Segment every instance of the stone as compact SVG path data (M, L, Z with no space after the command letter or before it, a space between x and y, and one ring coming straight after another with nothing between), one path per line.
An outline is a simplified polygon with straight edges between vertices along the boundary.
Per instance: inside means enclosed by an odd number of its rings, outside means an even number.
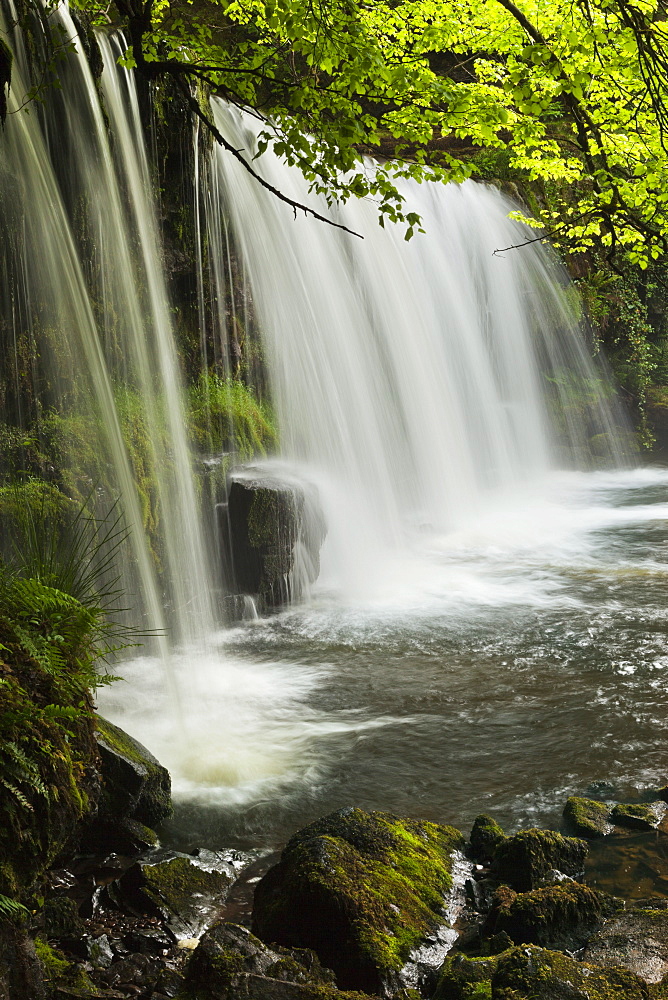
M491 997L495 1000L649 1000L650 995L646 984L629 970L617 968L603 968L583 962L579 962L561 952L545 950L531 945L523 945L501 955L491 978Z
M607 918L618 912L624 905L622 901L581 884L570 881L559 885L518 894L505 890L505 895L499 892L485 928L493 934L505 932L515 944L534 944L553 949L575 951L582 947Z
M159 854L136 861L115 884L113 896L120 905L128 905L139 913L159 917L176 939L198 937L219 913L235 875L229 866L221 863L219 870L211 870L197 863L197 859L186 855L173 854L165 856Z
M570 833L578 837L593 839L605 836L613 831L614 826L610 821L611 809L605 803L581 797L572 796L567 801L563 811L563 817Z
M506 839L505 833L492 817L486 814L480 814L474 821L470 837L470 853L473 858L483 861L491 860L497 847Z
M459 954L447 957L440 973L437 987L433 996L433 1000L481 1000L486 996L491 998L491 979L499 960L499 956L474 958Z
M668 805L661 800L646 804L616 804L611 813L611 820L616 825L633 829L646 830L656 829L668 810Z
M390 995L400 987L399 973L412 951L422 943L434 928L446 922L442 912L446 895L452 887L453 854L465 844L460 832L451 827L349 808L331 814L299 831L288 843L278 864L269 870L256 886L252 930L264 941L290 947L313 948L322 963L336 972L338 988Z
M267 608L275 608L301 598L306 588L317 579L320 569L319 552L327 531L316 488L309 484L274 478L266 474L256 475L240 470L231 476L227 504L217 508L225 575L230 591L259 597L261 605Z
M649 983L657 983L668 974L668 911L661 909L654 910L633 908L618 915L604 925L588 944L584 954L585 960L605 966L624 966Z
M187 975L187 987L222 1000L336 1000L368 1000L358 993L340 992L335 987L333 974L322 967L314 954L306 951L269 948L246 928L232 923L220 922L211 927L203 936L189 963Z
M538 887L542 879L546 878L553 869L572 877L579 877L584 869L584 861L588 848L583 840L563 836L557 832L535 829L530 829L507 838L496 849L492 865L492 870L499 881L506 883L519 892L526 892Z
M96 716L97 725L96 738L100 756L103 785L103 793L100 805L100 818L102 822L130 818L149 827L154 827L171 815L171 781L169 773L144 746L121 729L100 716Z

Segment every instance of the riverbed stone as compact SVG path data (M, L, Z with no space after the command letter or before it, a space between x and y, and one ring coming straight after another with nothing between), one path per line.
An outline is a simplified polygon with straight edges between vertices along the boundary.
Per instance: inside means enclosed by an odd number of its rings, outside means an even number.
M646 983L629 970L621 968L605 968L576 960L560 952L543 949L530 945L524 945L506 952L500 957L491 979L491 999L496 1000L649 1000L650 994Z
M456 954L447 957L440 971L437 988L431 1000L483 1000L491 995L491 980L501 956L497 955L490 957L469 957L462 954Z
M490 860L493 856L496 849L506 838L504 831L492 817L486 814L480 814L475 818L470 836L470 853L473 858L482 861Z
M649 830L656 829L664 818L668 809L668 805L661 800L650 803L630 804L616 804L611 813L611 820L616 825L639 830Z
M453 853L464 846L463 836L456 829L378 812L368 813L356 808L346 808L308 825L289 841L278 862L256 886L252 930L265 942L314 950L323 964L335 971L339 988L390 995L400 987L399 973L411 953L434 928L445 922L442 913L445 895L452 887Z
M505 932L515 944L534 944L553 949L574 951L582 947L607 918L618 912L624 905L622 901L584 885L570 881L558 885L539 889L525 893L517 894L507 889L496 894L492 911L485 927L493 933Z
M231 476L227 505L219 505L218 514L223 559L228 585L233 592L257 596L264 607L275 608L300 598L306 586L317 579L320 569L320 548L327 532L317 490L313 485L266 475L250 475L243 470Z
M110 896L121 905L126 905L138 913L159 917L176 939L197 938L219 913L235 875L228 865L221 864L218 870L211 870L197 863L196 859L184 854L163 858L159 855L155 858L140 859L128 868L110 891Z
M251 933L247 928L232 923L220 922L210 928L203 936L189 963L187 975L187 986L219 1000L317 1000L368 1000L363 994L337 991L332 971L322 967L314 953L303 950L270 948Z
M585 960L605 966L622 966L629 969L649 983L657 983L668 975L668 911L664 909L657 910L633 908L618 915L607 923L589 942L584 954Z
M611 808L605 803L583 797L571 796L567 801L563 811L563 817L570 833L586 839L596 839L610 834L614 828L614 824L610 820Z
M96 719L96 737L101 763L103 790L99 813L101 822L120 821L126 818L132 818L137 822L153 828L171 815L171 779L169 773L145 747L119 727L98 715Z
M581 875L584 869L584 861L588 849L584 840L563 836L556 832L531 828L508 838L499 844L495 852L492 869L499 881L505 882L518 892L525 892L540 887L541 883L555 870L568 876L577 877Z

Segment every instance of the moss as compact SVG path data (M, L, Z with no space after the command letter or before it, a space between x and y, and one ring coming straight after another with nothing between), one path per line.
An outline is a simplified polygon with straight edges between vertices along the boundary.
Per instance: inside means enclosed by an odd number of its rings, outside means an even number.
M150 827L155 826L171 815L171 780L168 772L145 747L120 728L100 716L96 716L97 740L101 755L104 786L103 812L117 818L130 816L137 821Z
M277 435L270 409L256 397L252 388L238 379L224 378L213 372L206 372L201 375L198 382L189 390L187 421L192 440L199 450L211 454L218 454L224 451L231 451L245 460L258 456L263 456L276 447Z
M171 911L178 913L191 909L193 905L193 898L220 895L221 885L230 880L216 872L209 872L196 866L187 857L178 857L168 861L153 865L142 865L142 876L144 883L143 892L159 906L166 904Z
M44 980L57 989L59 987L68 994L82 997L97 997L100 992L80 965L69 961L64 954L38 938L35 942L35 952L43 970Z
M569 882L521 894L513 894L510 898L500 901L487 925L494 933L505 932L515 944L528 943L566 950L574 950L582 946L603 921L623 907L623 902L579 883Z
M499 845L495 853L492 867L500 881L506 882L518 891L526 891L539 887L540 882L554 869L570 876L576 876L583 872L587 846L584 841L574 838L567 838L556 832L536 829L530 829L508 838Z
M368 814L358 809L346 809L311 824L292 838L283 853L281 861L256 887L253 927L261 938L285 945L313 948L325 966L335 969L340 988L375 990L392 981L412 950L440 919L445 894L452 886L452 851L463 846L461 834L452 828L379 813Z
M486 814L480 814L474 821L470 837L471 854L475 859L486 860L492 858L496 849L506 838L504 831L492 817Z
M611 813L611 819L616 825L645 830L656 828L666 812L666 806L664 801L647 804L616 804Z
M499 956L480 958L470 958L460 954L447 957L440 971L438 984L434 995L433 1000L476 1000L491 997L491 979L499 960Z
M564 808L563 815L569 830L577 836L592 839L602 837L611 832L613 827L610 821L610 808L604 803L576 796L572 796L568 799Z
M619 968L604 968L579 962L559 952L550 951L527 945L513 949L501 956L492 978L492 995L495 1000L622 1000L649 1000L648 986L632 972Z

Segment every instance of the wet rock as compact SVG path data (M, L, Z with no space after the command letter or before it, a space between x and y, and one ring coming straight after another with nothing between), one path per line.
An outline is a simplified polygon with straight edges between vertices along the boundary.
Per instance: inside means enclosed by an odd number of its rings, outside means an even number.
M494 908L487 923L487 928L493 933L505 932L515 944L536 944L548 948L572 951L580 949L606 919L619 911L624 905L622 901L575 882L567 883L520 894L506 890L497 894Z
M219 1000L325 1000L354 1000L361 994L341 993L335 988L333 974L322 967L313 953L296 950L269 948L245 928L234 924L222 922L215 925L205 933L189 964L187 976L187 986L213 995Z
M602 837L611 833L614 827L610 820L611 808L604 803L582 797L572 796L567 800L563 813L564 819L570 833L576 836L591 839Z
M306 587L317 579L320 570L319 552L327 531L316 488L308 484L274 478L268 475L254 476L240 470L232 476L229 488L228 503L218 507L220 535L229 588L236 593L258 595L264 607L278 607L301 597Z
M577 961L559 952L546 950L529 945L511 949L500 957L491 978L491 996L496 1000L614 1000L649 1000L649 992L646 984L634 974L626 969L612 968L607 969Z
M138 860L124 873L114 888L115 901L120 905L129 906L137 912L156 916L165 921L166 926L175 938L197 938L219 911L234 877L234 872L222 861L218 870L212 870L206 865L199 864L197 859L186 855L173 855L165 857L158 856Z
M89 960L95 968L108 968L114 960L114 951L106 934L103 934L89 942L88 952Z
M470 837L470 855L480 861L490 860L493 856L496 848L507 838L502 829L490 815L480 814L474 821Z
M584 954L585 960L605 966L623 966L650 983L657 983L668 974L668 910L652 910L635 908L618 915L607 923L590 941Z
M161 966L157 962L142 954L133 954L113 963L106 972L105 977L110 987L125 987L129 985L135 985L143 987L150 986L155 983L161 970Z
M649 804L619 804L615 806L611 813L612 822L617 825L633 829L646 830L656 829L668 811L668 805L660 800Z
M252 930L265 941L286 946L313 949L324 965L335 970L339 988L387 995L399 987L399 973L410 954L436 926L443 923L442 909L445 895L452 886L453 852L464 845L462 835L453 828L349 808L332 814L299 831L288 843L279 861L256 886Z
M147 749L121 729L97 715L97 727L96 738L100 755L103 784L103 793L99 813L100 822L108 824L130 818L149 827L154 827L171 815L171 780L168 772Z
M565 837L555 832L536 829L531 829L517 834L504 840L497 848L493 860L492 869L499 881L506 882L517 891L526 892L538 887L541 881L554 869L569 876L577 877L583 873L584 861L588 849L585 842L575 838Z
M491 980L499 960L499 956L476 958L471 958L458 954L447 958L440 972L437 987L432 1000L469 1000L476 997L490 996L490 992L484 993L485 983L491 988Z

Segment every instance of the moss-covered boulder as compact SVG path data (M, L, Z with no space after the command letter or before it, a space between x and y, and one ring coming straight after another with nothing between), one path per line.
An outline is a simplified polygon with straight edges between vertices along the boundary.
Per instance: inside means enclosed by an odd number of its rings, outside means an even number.
M491 997L491 980L499 960L499 956L477 958L473 958L460 954L456 954L447 958L440 972L438 984L432 1000L484 1000Z
M607 917L611 916L623 907L623 902L608 895L575 882L568 881L561 884L520 894L508 893L493 910L487 927L494 933L506 932L515 944L530 943L549 948L573 951L582 947Z
M648 982L657 983L668 975L668 910L631 909L615 916L590 940L585 952L585 960L605 966L624 966Z
M256 886L252 929L262 940L290 947L312 948L323 964L336 972L339 988L376 993L391 993L398 985L398 974L411 952L432 929L444 920L441 911L446 893L451 889L453 852L465 845L461 833L450 827L351 808L338 811L302 829L289 841L279 861Z
M571 877L578 877L584 871L584 860L588 850L585 842L575 838L565 837L556 832L536 829L530 829L509 837L498 845L494 856L492 868L499 881L505 882L519 892L525 892L540 887L542 882L555 870Z
M326 529L317 491L311 485L265 477L250 477L239 471L230 482L227 505L219 506L219 525L228 585L233 592L258 596L263 606L273 608L299 599L308 585L316 580L320 569L319 555Z
M608 835L615 827L610 821L611 809L605 803L577 796L571 796L567 801L563 811L564 820L569 832L578 837L589 839L595 839Z
M137 912L149 914L163 919L175 938L196 938L220 911L234 877L233 870L223 862L213 871L209 865L202 866L195 858L185 855L174 855L164 858L158 853L158 857L139 860L125 872L109 894L122 904L128 905Z
M611 813L611 820L616 825L633 829L646 830L656 829L664 818L668 810L668 806L662 799L652 803L640 804L616 804Z
M127 817L152 828L172 814L170 774L144 746L117 726L97 715L96 738L100 756L103 788L99 814L100 822L116 823Z
M511 950L500 956L491 980L491 997L495 1000L649 1000L650 995L646 984L629 970L618 968L605 969L588 963L578 962L560 952L545 950L528 944Z
M492 859L497 848L506 838L504 831L492 817L486 814L480 814L475 818L470 837L470 855L477 860L484 861Z
M209 929L204 935L189 964L187 976L187 987L198 995L215 996L217 1000L331 1000L368 1000L363 994L337 991L333 973L323 968L313 952L268 947L246 928L232 923L220 922Z

